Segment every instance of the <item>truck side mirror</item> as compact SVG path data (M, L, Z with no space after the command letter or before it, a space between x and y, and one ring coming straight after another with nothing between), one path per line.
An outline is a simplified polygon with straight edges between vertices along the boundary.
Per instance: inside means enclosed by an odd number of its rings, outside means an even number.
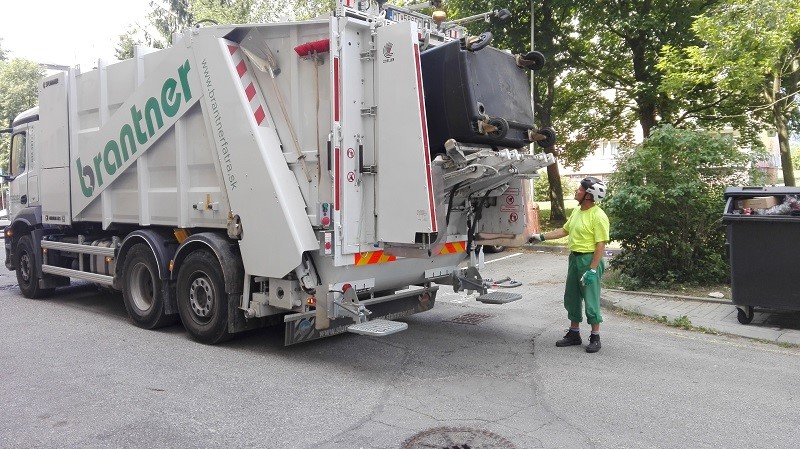
M15 176L8 174L5 167L0 167L0 179L5 182L9 182L16 178L15 177Z
M0 179L5 182L9 182L13 180L15 178L14 177L7 174L6 172L6 168L4 167L0 167ZM14 130L11 128L0 128L0 134L9 133L9 134Z
M2 179L2 181L7 183L13 181L15 178L15 176L13 176L5 174L5 173L4 169L1 173L0 171L0 179Z

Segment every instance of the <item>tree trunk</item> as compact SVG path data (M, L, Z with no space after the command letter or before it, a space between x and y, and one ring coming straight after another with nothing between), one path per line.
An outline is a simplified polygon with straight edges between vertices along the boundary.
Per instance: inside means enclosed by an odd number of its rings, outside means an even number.
M780 106L776 104L773 108L773 114L778 138L784 183L787 186L796 186L794 171L791 155L787 119Z
M646 98L641 98L637 100L639 112L639 122L642 130L644 140L648 138L653 128L657 124L655 116L655 105Z
M783 89L781 77L778 73L773 76L771 92L768 95L772 103L772 115L778 138L781 163L784 181L784 186L796 186L793 165L791 158L791 153L789 139L788 121L789 117L786 113L792 106L788 99L780 99Z
M547 171L549 184L550 187L548 191L551 205L551 209L550 222L557 221L561 222L566 220L563 189L562 189L560 172L558 164L556 163L547 167ZM554 147L550 147L545 150L548 153L553 153L555 148Z

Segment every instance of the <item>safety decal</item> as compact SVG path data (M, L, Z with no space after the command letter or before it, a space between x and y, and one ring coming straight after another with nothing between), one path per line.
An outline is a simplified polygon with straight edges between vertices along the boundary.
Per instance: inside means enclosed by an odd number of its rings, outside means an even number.
M355 254L355 265L360 266L366 265L373 264L383 263L396 261L396 256L392 256L384 254L383 250L375 251Z
M464 252L466 250L465 241L455 242L447 243L443 246L439 253L439 255L451 254L460 252Z

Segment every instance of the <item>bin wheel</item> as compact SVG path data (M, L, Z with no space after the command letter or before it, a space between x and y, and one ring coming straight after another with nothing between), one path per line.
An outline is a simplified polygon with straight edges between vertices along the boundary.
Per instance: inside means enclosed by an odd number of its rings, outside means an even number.
M532 51L524 55L517 55L516 60L517 66L523 68L533 71L537 71L542 69L545 65L546 61L546 57L541 52L537 51Z
M539 146L543 148L548 148L555 145L556 139L556 133L552 128L546 127L537 131L537 133L545 137L543 140L535 141Z
M467 38L467 42L466 49L470 51L478 51L484 48L490 44L493 38L492 32L487 31L482 33L478 36L471 36Z
M752 306L746 306L746 311L741 308L737 308L737 317L738 321L742 324L748 324L752 322L754 315L754 310Z
M488 125L494 127L494 130L487 132L487 136L488 136L495 140L499 140L504 139L507 135L509 129L509 125L507 121L503 118L498 117L496 118L492 118L488 120Z

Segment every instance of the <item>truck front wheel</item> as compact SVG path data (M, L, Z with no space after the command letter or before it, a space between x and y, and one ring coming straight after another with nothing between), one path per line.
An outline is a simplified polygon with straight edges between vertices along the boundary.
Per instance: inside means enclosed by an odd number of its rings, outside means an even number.
M37 264L32 242L30 236L24 236L19 239L15 250L16 262L16 276L20 290L25 297L35 299L46 297L53 292L53 289L44 289L39 286L39 280L41 276L41 268Z
M187 256L178 271L176 290L178 308L182 323L193 339L206 344L215 344L225 341L232 336L228 331L228 303L224 285L223 273L218 260L213 254L205 250L195 250Z
M162 288L162 282L158 274L158 269L154 254L146 244L135 244L127 254L123 267L123 277L124 281L123 294L124 305L129 316L133 323L139 327L147 329L153 329L176 323L178 319L177 315L165 315L165 300Z

